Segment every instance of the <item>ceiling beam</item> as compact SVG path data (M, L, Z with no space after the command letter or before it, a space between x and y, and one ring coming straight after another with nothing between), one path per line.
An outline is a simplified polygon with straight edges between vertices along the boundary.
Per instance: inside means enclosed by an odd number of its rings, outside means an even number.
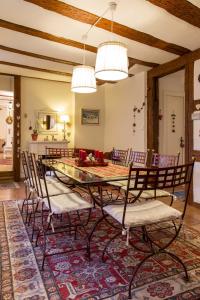
M95 24L96 27L109 31L111 30L111 21L107 19L103 18L96 24L94 23L98 20L99 16L96 15L63 2L56 0L23 0L25 1L39 6L43 8L57 13L81 22L92 25ZM178 55L183 55L191 51L190 50L181 46L171 43L165 41L155 37L151 35L137 30L115 22L113 24L113 32L118 35L156 48ZM164 1L167 2L169 1Z
M186 22L191 24L192 25L200 28L200 8L194 5L190 2L186 0L160 0L146 0L153 4L161 8L166 10L169 13Z
M60 37L38 30L28 27L14 23L4 20L0 19L0 27L5 28L11 30L40 38L58 43L77 48L82 49L84 48L84 44L76 41L67 39L62 37ZM135 58L129 57L129 61L135 60L134 61L138 64L148 66L152 68L158 65L158 64L141 60ZM90 52L96 53L97 52L97 48L93 46L89 45L86 45L86 50ZM2 46L5 48L1 50L4 50L13 52L17 51L21 51L23 50L19 50L12 48L10 48L11 49L13 49L13 51L10 50L9 51L9 47ZM24 53L19 53L22 54L32 56L37 57L35 56L39 54L34 54L29 52L23 51ZM43 58L40 56L41 59L45 59L43 55ZM44 56L46 57L46 59L51 57ZM71 61L74 65L77 63L72 62ZM56 61L59 62L61 61Z
M15 31L22 33L40 38L51 41L69 46L75 47L81 49L83 49L84 45L83 43L79 42L69 39L62 37L61 37L48 33L32 28L14 23L1 19L0 20L0 27ZM91 52L96 53L96 47L94 47L90 45L85 44L85 48L86 50Z
M80 63L78 63L61 59L47 56L31 52L29 52L22 50L5 46L4 45L0 45L0 50L6 51L23 55L40 59L54 62L63 64L75 66L80 65Z
M6 65L14 67L22 68L36 71L48 73L59 75L66 76L71 76L71 73L69 73L53 70L40 68L26 65L20 64L4 61L0 61L0 65Z

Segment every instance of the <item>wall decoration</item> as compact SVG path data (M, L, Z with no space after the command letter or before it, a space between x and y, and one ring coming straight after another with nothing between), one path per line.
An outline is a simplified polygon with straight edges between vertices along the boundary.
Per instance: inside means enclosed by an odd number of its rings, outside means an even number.
M172 133L175 133L176 132L175 127L176 123L175 125L176 115L174 112L171 114L172 131Z
M135 135L136 129L136 115L140 113L144 108L145 104L145 102L143 102L141 107L138 108L137 106L134 106L133 111L133 132Z
M82 109L81 112L81 124L84 125L99 125L100 121L100 110L90 109Z
M5 120L8 125L11 125L13 123L13 119L12 116L8 115L10 116L6 117L6 120Z
M35 120L36 124L36 126L34 127L38 128L38 133L45 134L45 135L48 133L52 133L56 134L57 132L57 123L58 119L57 112L51 111L38 111L37 114L37 119ZM30 126L29 127L30 129Z

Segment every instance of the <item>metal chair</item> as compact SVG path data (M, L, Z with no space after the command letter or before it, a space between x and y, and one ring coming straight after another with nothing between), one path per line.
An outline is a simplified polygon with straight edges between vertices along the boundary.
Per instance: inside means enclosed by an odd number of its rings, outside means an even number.
M131 148L130 151L127 162L127 165L130 165L131 162L134 166L142 167L146 167L147 162L148 158L149 152L148 150L144 152L140 151L133 151ZM115 187L118 187L119 189L119 191L122 187L126 187L127 185L127 180L118 180L120 181L109 182L107 183Z
M76 149L72 148L58 148L46 147L46 154L47 156L51 156L51 158L68 157L74 157L74 150Z
M122 150L113 148L112 153L111 159L113 164L117 164L119 165L126 166L127 160L129 149L125 150Z
M50 195L49 190L49 185L46 178L43 166L41 160L36 160L36 168L37 174L39 181L39 185L44 187L45 197L41 199L45 207L48 211L48 216L46 220L46 225L42 216L42 230L38 232L37 241L41 235L44 237L43 253L42 270L44 269L44 263L47 256L58 254L86 249L87 251L87 246L80 249L70 250L62 252L55 253L55 251L52 253L48 253L47 248L47 235L54 234L66 231L71 234L73 230L75 233L75 237L76 239L76 234L79 227L82 227L87 238L87 233L85 227L88 223L91 211L93 204L88 202L84 200L80 194L71 190L67 193L62 193L58 195ZM54 225L54 217L61 216L61 222L66 213L68 222L63 225L62 221L60 225ZM88 217L85 221L81 220L80 211L82 210L88 210ZM71 213L75 213L76 217L76 222L73 214L73 218L69 218Z
M151 160L151 167L153 168L170 167L177 166L179 162L180 153L177 153L177 155L167 155L155 153L153 152ZM150 199L156 197L170 197L171 199L171 206L173 203L174 199L176 199L176 197L174 194L174 189L173 187L171 191L170 191L158 189L154 190L147 190L141 193L140 198L141 199ZM133 195L131 196L137 196L137 193L133 191L131 194ZM122 189L125 190L126 190L126 186L123 186Z
M24 175L25 193L25 198L23 201L21 210L22 216L23 218L24 211L25 206L26 208L25 222L26 224L28 220L29 210L29 206L32 206L32 199L30 198L34 197L36 191L30 171L28 163L28 152L22 151L21 154L21 158L23 171Z
M46 176L46 171L41 161L41 168L43 169L43 173L45 177L45 181L44 183L44 179L43 176L41 177L37 170L36 165L37 160L36 159L36 155L32 153L28 155L28 160L31 177L35 188L36 193L36 197L35 201L32 202L32 207L29 218L29 224L30 222L31 217L33 218L32 227L32 241L35 231L35 222L36 214L40 213L38 217L43 216L43 205L44 201L42 200L46 199L47 195L45 183L48 187L48 195L51 196L57 196L70 193L72 192L72 190L59 181L54 177L48 176ZM38 208L41 203L41 209L38 210Z
M128 182L125 196L121 204L110 203L107 205L102 205L102 216L96 223L89 237L89 255L92 237L99 223L104 220L111 226L115 228L116 232L114 236L106 244L103 251L102 256L104 262L106 253L110 256L107 250L111 242L122 234L126 236L127 245L130 245L138 251L140 251L146 254L137 265L133 269L133 274L129 283L128 294L131 300L131 286L137 274L141 267L149 258L162 253L168 255L179 263L183 268L186 280L189 280L188 273L183 261L174 253L168 251L167 249L178 236L182 227L184 217L187 205L193 170L194 162L189 164L165 168L150 168L134 168L132 164L130 165ZM182 212L156 199L156 197L150 200L140 203L136 202L141 193L145 191L169 188L173 188L184 184L186 192L184 207ZM166 237L162 243L160 240L156 240L156 232L160 232L158 231L167 232ZM137 192L137 197L130 199L127 194ZM131 238L132 234L137 237L138 241L134 240L134 243ZM134 177L134 185L129 184ZM101 195L102 202L103 204L102 193ZM112 218L114 222L112 222L110 218Z
M179 164L180 152L179 152L175 155L169 155L161 154L153 152L151 160L151 167L164 167L177 166Z

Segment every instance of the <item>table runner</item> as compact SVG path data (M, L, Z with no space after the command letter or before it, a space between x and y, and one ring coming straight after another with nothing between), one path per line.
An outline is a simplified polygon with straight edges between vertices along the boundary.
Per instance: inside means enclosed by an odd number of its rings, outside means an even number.
M115 177L128 176L129 172L129 168L127 167L122 166L114 164L113 165L110 161L108 164L108 166L103 166L85 167L80 167L75 164L75 159L71 158L62 158L58 160L57 161L65 163L71 166L73 166L80 170L85 171L91 173L100 177L112 178Z

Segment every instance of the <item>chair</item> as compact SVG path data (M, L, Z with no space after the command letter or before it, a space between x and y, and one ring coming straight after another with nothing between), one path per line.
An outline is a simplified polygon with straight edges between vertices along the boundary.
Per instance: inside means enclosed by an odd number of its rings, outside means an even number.
M50 234L56 234L57 229L67 231L71 234L72 231L75 231L75 239L78 227L82 227L87 237L87 233L85 227L89 220L90 215L93 204L86 201L82 198L80 194L71 190L67 193L61 193L58 195L51 195L49 192L49 185L45 175L44 169L41 160L35 161L39 185L44 187L43 195L45 193L46 196L42 198L43 203L46 208L49 212L46 222L46 228L43 219L42 215L42 222L43 226L41 231L39 233L37 239L38 241L39 236L43 234L45 241L43 248L43 252L42 271L44 268L45 257L52 255L56 255L55 250L50 253L47 252L47 236ZM63 225L57 226L54 225L54 216L63 216L65 213L67 216L68 223ZM88 217L83 223L80 215L80 210L88 210ZM77 218L74 221L74 214L73 218L69 218L71 213L75 213ZM71 250L65 252L78 251L84 249L88 249L86 248Z
M45 184L43 179L38 176L38 173L36 169L36 155L32 153L32 154L28 153L30 154L27 154L27 158L29 170L29 172L34 190L35 194L35 196L32 200L32 204L31 209L29 213L29 225L32 217L33 218L32 227L32 241L35 231L35 221L36 215L38 212L40 217L43 213L43 203L41 209L38 210L40 204L47 196ZM50 196L57 196L61 194L66 194L72 192L72 190L67 187L62 183L57 180L56 178L49 176L45 176L46 183L48 187L48 192ZM42 164L42 166L44 174L46 174L45 169Z
M141 151L133 151L131 148L130 151L127 163L129 166L131 162L135 166L146 167L147 162L148 158L149 152L148 150L143 152ZM107 182L111 185L119 188L120 189L127 186L127 180L118 180L120 181Z
M153 152L151 160L151 167L165 167L176 166L178 165L180 156L180 152L175 155L169 155L161 154Z
M23 201L21 211L23 217L24 209L25 206L26 208L26 212L25 223L27 223L29 209L30 204L32 207L32 202L31 197L34 197L34 194L36 191L30 172L28 164L28 152L22 151L21 154L21 158L23 171L24 175L25 193L25 198Z
M70 157L73 157L74 155L74 148L56 148L46 147L46 154L47 156L51 156L51 158Z
M184 217L187 205L193 170L194 162L189 164L164 168L144 168L134 168L132 164L130 165L128 182L126 192L123 201L120 205L111 202L107 205L102 206L102 217L97 221L90 234L89 239L89 256L92 237L99 223L104 220L116 230L115 235L106 244L103 251L102 256L104 262L106 253L110 256L107 250L111 242L121 234L126 236L127 245L130 245L138 251L143 252L141 261L134 267L132 277L129 283L129 299L131 299L131 286L139 270L146 261L156 255L162 253L168 255L179 263L183 268L186 280L189 280L188 273L183 261L174 253L169 252L168 247L177 238L182 227ZM151 190L163 189L167 187L173 188L181 185L185 185L186 193L184 207L182 212L156 199L156 197L150 200L140 203L136 202L141 192ZM161 232L159 231L167 233L165 238L162 242L156 239L156 232ZM132 192L137 192L138 196L131 200L127 195ZM132 241L131 237L132 233L137 238ZM134 185L129 184L134 177ZM112 218L114 222L113 224L110 218Z
M125 150L121 150L113 148L112 153L111 159L113 164L117 164L120 165L125 166L127 162L128 153L129 149Z
M167 155L155 153L153 152L151 160L151 167L154 168L168 167L177 166L179 162L180 153L177 153L177 155ZM148 199L156 197L171 197L171 205L176 197L174 194L174 189L173 187L172 191L160 190L161 189L151 190L147 190L142 192L140 196L140 199ZM133 195L131 196L137 196L137 193L133 191L131 194ZM123 186L122 189L126 190L126 186Z
M149 154L149 150L145 151L133 151L131 148L130 151L128 159L128 165L132 162L134 166L137 166L146 167L148 159Z

